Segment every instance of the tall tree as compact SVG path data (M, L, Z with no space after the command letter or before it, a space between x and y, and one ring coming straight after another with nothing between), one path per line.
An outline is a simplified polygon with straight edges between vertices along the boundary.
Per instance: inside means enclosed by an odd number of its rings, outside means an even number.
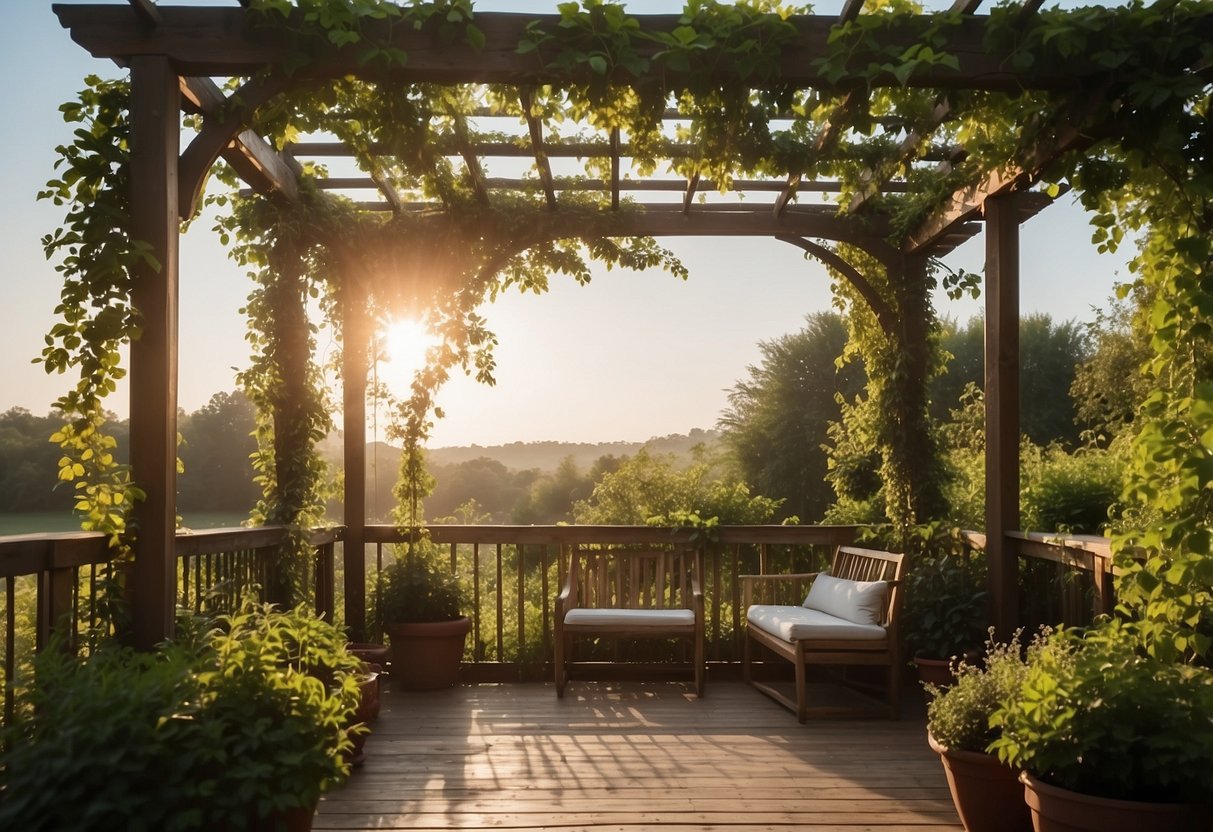
M1021 432L1041 447L1057 440L1070 448L1078 444L1080 431L1077 421L1075 405L1070 395L1077 368L1089 354L1087 331L1075 321L1055 323L1049 314L1033 313L1020 318L1020 337ZM951 355L946 372L932 383L932 414L940 422L947 420L949 411L958 407L964 390L969 383L983 387L984 320L977 316L962 326L951 323L945 324L941 342L943 349Z
M826 481L827 456L823 446L827 442L829 425L840 418L839 395L849 401L862 390L867 379L861 361L852 361L838 367L837 361L847 341L847 331L838 313L822 312L807 316L805 327L799 332L759 343L761 362L748 367L749 378L739 381L729 394L729 405L717 423L742 477L763 495L784 500L780 514L797 516L806 523L821 519L834 498L833 490Z
M222 393L213 394L207 405L181 419L182 440L179 453L185 471L178 477L179 505L185 511L248 511L254 507L261 495L261 490L255 483L251 456L256 450L254 408L242 392Z

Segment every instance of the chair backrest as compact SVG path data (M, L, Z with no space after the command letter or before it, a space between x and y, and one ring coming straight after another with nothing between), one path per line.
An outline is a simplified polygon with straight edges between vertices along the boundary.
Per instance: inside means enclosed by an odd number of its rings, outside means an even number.
M674 549L585 548L577 546L572 551L568 578L575 590L576 606L587 608L661 609L666 608L684 609L692 607L691 576L697 570L698 554L694 550Z
M882 624L888 626L896 622L900 601L899 585L902 578L905 556L876 550L871 550L848 546L840 546L836 552L829 573L836 578L858 581L890 581L892 585L888 594Z

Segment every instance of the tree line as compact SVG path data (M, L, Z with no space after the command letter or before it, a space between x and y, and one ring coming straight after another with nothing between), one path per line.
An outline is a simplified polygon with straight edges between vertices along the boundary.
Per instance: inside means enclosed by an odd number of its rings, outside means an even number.
M841 430L842 413L859 399L867 379L861 360L841 360L847 337L845 321L835 312L809 314L802 330L759 343L760 359L730 391L728 406L719 419L719 440L703 442L691 457L643 450L634 454L603 454L588 464L566 455L554 468L514 468L486 455L429 467L437 485L424 504L430 522L542 524L561 522L641 522L680 511L708 512L711 505L738 523L744 517L811 522L880 521L877 461L863 442ZM1111 443L1133 416L1135 367L1144 350L1127 328L1126 308L1115 305L1087 327L1037 314L1022 318L1020 335L1023 460L1026 474L1025 527L1097 531L1117 493L1119 469ZM178 504L182 512L247 512L261 496L250 459L255 450L253 406L242 392L216 393L205 406L180 418ZM938 347L947 354L946 371L931 382L932 414L948 450L950 501L956 521L980 527L984 508L981 449L984 323L977 317L964 324L945 322ZM60 420L15 407L0 415L0 512L71 511L72 493L54 482L59 449L48 441ZM399 450L381 444L371 450L377 464L368 473L367 490L372 522L389 522ZM732 488L766 500L757 511L722 498ZM127 424L114 420L119 459L126 458ZM338 491L333 482L329 516L341 517ZM722 491L710 497L705 483L717 483ZM692 439L716 440L699 430Z

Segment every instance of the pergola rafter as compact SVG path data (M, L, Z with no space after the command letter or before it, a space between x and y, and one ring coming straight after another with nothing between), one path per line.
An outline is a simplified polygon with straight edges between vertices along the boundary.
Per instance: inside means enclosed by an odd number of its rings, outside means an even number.
M939 29L953 63L926 63L901 79L890 68L868 73L866 63L840 78L824 70L831 30L860 16L864 0L847 0L840 15L793 17L795 39L780 50L777 73L754 81L753 87L813 89L838 102L806 147L786 144L781 169L730 182L731 191L775 192L774 201L759 205L694 200L717 184L695 172L685 179L629 178L623 164L633 150L617 126L592 140L552 136L538 90L595 80L590 67L554 70L518 48L529 24L555 31L561 18L550 15L476 14L482 48L440 40L432 29L363 20L364 37L408 54L407 63L391 69L367 66L356 49L299 33L306 29L298 15L285 26L241 8L162 7L147 0L129 0L128 5L55 5L55 14L89 53L132 69L133 238L149 241L161 270L139 267L134 302L147 321L144 338L132 345L132 466L150 498L136 509L139 529L135 583L141 595L134 622L138 642L151 645L171 626L171 573L167 564L175 518L173 487L176 417L177 219L194 215L208 172L221 155L254 190L292 200L298 192L296 156L357 155L365 176L321 179L321 188L377 188L386 201L359 206L439 222L455 207L450 193L435 201L417 201L403 184L402 161L374 143L357 151L327 142L303 141L281 154L255 132L257 111L279 95L306 84L353 76L372 83L503 84L518 90L517 141L479 134L469 119L504 115L486 110L447 110L451 125L428 125L420 163L433 171L461 158L476 206L493 207L496 191L539 192L545 209L526 240L631 236L726 235L775 237L797 246L850 278L855 277L885 330L922 334L923 322L901 320L852 266L818 240L852 244L876 256L900 281L921 281L928 258L942 256L987 224L989 320L998 322L987 334L987 387L995 404L988 414L989 539L998 623L1005 626L1014 610L1015 589L1000 540L1017 516L1018 395L1014 380L1018 223L1050 201L1042 195L1026 194L1049 162L1094 140L1084 111L1061 112L1021 162L963 187L901 240L889 240L894 228L873 197L906 189L895 173L921 160L950 164L964 153L932 138L956 114L951 89L1008 93L1091 90L1090 100L1101 101L1098 66L1081 53L1056 69L1017 70L1009 48L990 48L985 40L989 18L973 15L980 0L956 0ZM799 191L841 192L837 180L808 181L804 173L849 150L845 134L871 100L861 90L884 86L909 86L934 91L937 103L929 117L911 124L878 124L887 139L906 131L884 165L870 168L861 190L842 207L796 205ZM365 404L357 379L365 377L370 322L359 317L368 285L345 286L347 508L346 573L361 574L365 501L360 493ZM894 52L914 46L942 18L925 15L899 18L881 33L882 44ZM607 193L599 218L561 213L561 194L575 190ZM577 180L553 175L551 158L607 160L608 173ZM532 158L536 177L489 177L485 158ZM200 132L181 153L176 112L182 94L203 121ZM735 83L743 73L724 55L697 81ZM643 31L670 34L683 23L679 15L644 15ZM621 197L629 191L680 194L673 202L632 204ZM671 141L655 149L665 161L694 156L696 149ZM363 608L363 588L347 586L347 621L355 622ZM226 98L209 78L253 78ZM647 42L634 44L640 58L652 59L662 46ZM1024 0L1019 17L1027 21L1040 6L1039 0ZM503 243L498 268L525 241ZM610 79L622 85L637 80L621 69ZM670 108L664 118L687 121L689 115Z

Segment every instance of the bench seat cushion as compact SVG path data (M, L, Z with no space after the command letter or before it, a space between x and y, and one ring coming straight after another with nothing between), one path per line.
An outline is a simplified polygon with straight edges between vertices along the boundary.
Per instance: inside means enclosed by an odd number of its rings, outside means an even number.
M800 606L766 605L753 605L746 611L749 624L790 643L801 639L866 641L885 639L886 628L875 624L858 624L821 611Z
M571 626L601 626L606 628L625 627L633 627L661 629L673 626L693 627L695 623L694 611L687 609L668 609L574 608L565 613L564 624Z

